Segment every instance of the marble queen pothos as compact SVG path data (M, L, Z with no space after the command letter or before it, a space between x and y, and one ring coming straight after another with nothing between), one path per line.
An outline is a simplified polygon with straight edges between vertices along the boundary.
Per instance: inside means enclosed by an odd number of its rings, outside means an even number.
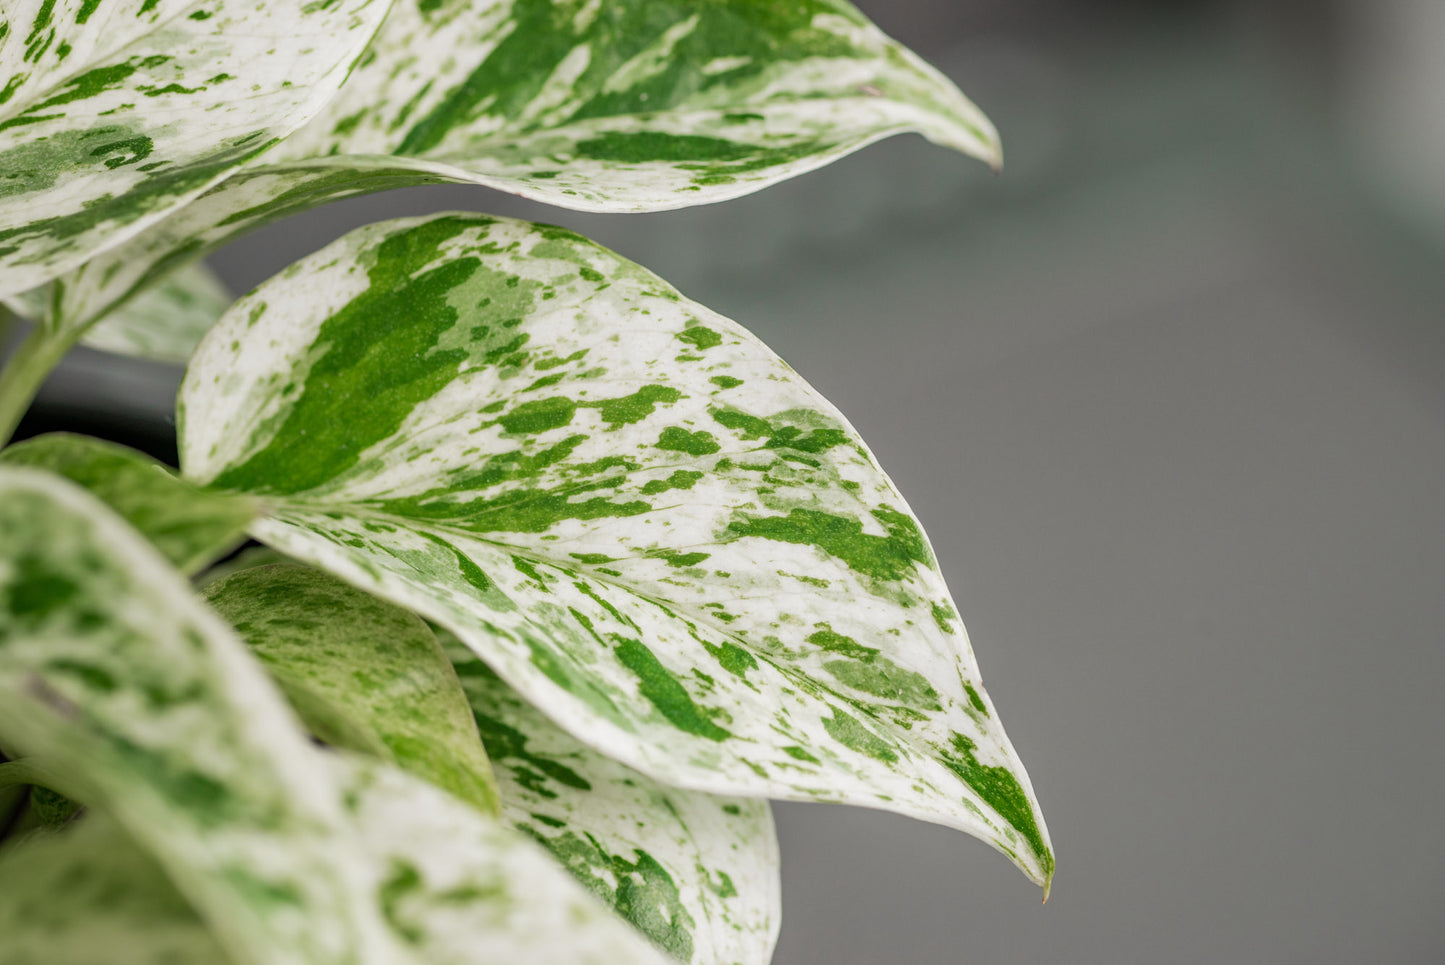
M0 377L0 443L53 362L73 343L190 364L178 406L183 474L99 441L57 435L0 450L0 745L33 757L0 765L0 784L50 781L98 813L77 832L0 853L0 959L127 952L137 964L179 953L246 963L654 961L658 948L691 965L759 965L769 959L778 928L777 857L767 797L875 806L965 830L1000 850L1047 891L1055 862L1037 799L982 684L965 634L919 523L846 420L755 338L638 267L565 230L475 215L442 215L363 228L284 272L235 304L196 259L248 229L347 195L441 181L487 185L582 211L647 211L728 199L817 167L879 138L909 130L998 166L998 140L988 120L949 81L839 0L324 0L304 5L223 0L20 0L0 6L0 300L40 324ZM208 574L201 604L188 583L248 533L286 554ZM93 876L72 904L63 946L36 924L77 867Z
M394 0L357 0L344 29L293 23L301 14L265 13L258 25L326 40L307 49L312 61L346 64L372 39L339 90L334 76L273 71L300 108L277 98L247 97L247 109L272 125L210 163L166 161L161 137L146 132L188 108L187 142L197 153L218 115L208 98L229 98L235 67L211 45L197 45L186 76L220 78L183 91L129 65L150 63L138 50L174 46L179 23L196 32L231 8L220 0L37 0L29 0L0 22L0 83L9 56L20 57L20 26L74 48L67 62L93 61L84 86L48 87L17 62L14 99L0 92L0 169L42 166L44 177L0 180L0 295L22 314L48 311L48 323L82 338L107 313L189 260L258 225L341 197L408 185L447 182L481 184L570 208L601 211L649 211L725 200L818 167L882 137L911 130L997 166L1002 155L989 120L953 84L841 0L646 0ZM70 154L56 153L57 138L30 143L39 122L78 138L102 112L127 126L125 145L151 136L146 157L92 134ZM90 39L103 15L135 37L122 56ZM98 348L166 342L159 337L119 339L110 333ZM54 290L26 299L22 290L52 278ZM236 131L224 126L208 136L219 143ZM23 215L55 206L56 219ZM168 60L150 72L181 68Z
M247 495L268 507L250 531L260 540L412 609L452 630L514 688L581 740L661 781L717 793L868 804L960 828L991 842L1042 885L1054 868L1046 833L1022 766L998 722L930 547L906 503L841 414L742 327L684 298L654 275L563 229L472 215L444 215L361 228L243 297L201 343L182 386L178 413L184 476L213 490Z

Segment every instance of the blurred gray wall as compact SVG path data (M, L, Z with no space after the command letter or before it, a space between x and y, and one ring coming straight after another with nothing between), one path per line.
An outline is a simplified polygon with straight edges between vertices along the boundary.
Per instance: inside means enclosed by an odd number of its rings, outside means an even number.
M1445 962L1442 798L1445 535L1445 189L1440 80L1445 38L1439 0L1211 3L876 0L864 8L961 82L999 124L1009 161L1002 177L911 137L877 145L826 170L729 205L648 216L582 216L475 189L426 189L355 200L247 237L213 260L230 284L243 289L348 229L381 218L457 207L572 225L656 270L690 295L750 326L853 418L925 522L967 622L987 681L1045 806L1060 866L1049 905L1001 858L960 834L876 813L825 806L779 805L786 917L777 965L1086 962ZM175 373L82 355L46 391L52 407L96 394L141 419L163 418Z

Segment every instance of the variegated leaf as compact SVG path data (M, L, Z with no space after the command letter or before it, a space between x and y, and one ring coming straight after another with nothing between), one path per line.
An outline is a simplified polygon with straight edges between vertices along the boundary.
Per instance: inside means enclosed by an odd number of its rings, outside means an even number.
M280 695L232 632L193 597L187 585L143 539L90 495L61 478L32 468L0 469L0 740L68 778L65 790L112 815L133 839L155 857L235 960L243 963L505 965L517 962L662 965L663 957L566 874L536 845L431 785L386 764L342 757L312 747Z
M411 947L417 962L433 965L667 965L671 962L559 867L552 856L534 842L422 780L380 761L340 756L324 760L356 822L375 875L375 891L393 930Z
M152 292L197 257L258 226L344 197L444 180L413 171L398 171L388 158L350 158L344 170L323 163L244 169L131 238L122 246L100 254L46 286L4 300L18 315L35 319L62 336L109 348L108 344L94 344L94 333L114 325L128 333L127 341L138 348L140 340L132 334L155 296ZM167 336L147 327L146 341L161 347L168 356L177 352L193 330L206 322L188 312L183 321L185 332ZM215 298L197 299L199 312ZM192 287L189 278L181 285Z
M204 191L310 119L336 91L388 11L388 0L334 0L322 3L236 3L225 0L15 0L0 11L0 295L28 290L127 238Z
M99 323L84 333L80 340L84 345L128 356L181 363L186 361L202 337L232 302L233 296L203 262L194 262L171 274L117 311L102 318Z
M449 633L439 633L458 670L498 772L505 818L546 846L576 877L680 961L700 965L765 965L771 960L781 915L777 844L770 808L764 800L718 797L666 787L599 754L555 726L497 678L487 666Z
M76 783L65 792L110 812L138 842L157 858L241 962L264 963L381 962L396 943L362 886L365 880L337 796L316 768L315 757L284 702L227 627L195 600L185 582L142 537L87 493L55 475L30 468L0 467L0 741L65 773Z
M324 741L388 759L494 816L499 811L495 780L460 682L430 628L412 613L371 596L316 570L282 564L249 568L205 586L203 596L237 631L280 685L313 733Z
M56 433L32 439L0 450L0 464L36 467L54 472L84 486L148 538L178 570L192 574L236 547L243 541L246 527L260 512L253 498L205 491L173 475L166 467L142 453L111 443L72 434Z
M661 781L707 792L869 804L959 828L985 839L1046 885L1054 862L1028 780L982 687L973 656L927 542L906 504L841 415L743 328L683 298L656 277L565 230L463 214L381 224L355 232L242 298L201 344L181 387L182 470L197 483L262 496L270 510L252 535L449 626L510 685L583 742Z
M269 561L278 555L263 549L252 553L255 563L205 587L205 596L261 657L315 734L333 743L388 758L464 798L450 779L476 771L465 763L480 746L477 723L497 753L505 819L547 847L587 887L680 961L705 965L766 965L771 959L781 915L777 844L768 804L756 799L724 798L667 788L588 749L525 703L446 630L439 631L447 653L441 655L429 629L407 613L351 588L318 571ZM457 692L467 727L457 725L450 697L459 673L466 693ZM435 672L434 658L442 659L448 681ZM496 806L495 785L487 784L488 802ZM482 754L479 763L490 782L491 768Z
M628 211L681 207L738 196L817 167L883 137L909 130L997 165L1001 152L991 123L951 82L872 26L852 6L840 0L769 4L746 0L635 2L628 0L396 0L385 26L338 98L320 115L274 150L188 207L65 279L54 305L55 324L82 329L189 257L194 257L257 225L345 196L422 183L479 183L574 209Z
M229 960L192 906L186 901L159 865L112 821L101 815L90 815L65 832L30 840L8 851L0 851L0 959L10 965L174 965L178 963L223 963Z
M739 196L824 164L882 137L911 130L995 164L1000 160L996 134L983 114L939 73L884 35L845 0L802 0L790 3L604 0L398 0L372 48L335 102L277 150L276 162L354 155L393 155L416 170L489 185L566 207L598 211L634 211L681 207Z

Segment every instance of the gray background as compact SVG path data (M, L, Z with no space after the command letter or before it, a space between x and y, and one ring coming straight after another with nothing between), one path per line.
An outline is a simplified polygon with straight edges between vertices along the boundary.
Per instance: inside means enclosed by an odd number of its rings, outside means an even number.
M249 236L212 260L238 291L352 227L381 218L458 207L567 223L651 267L695 298L751 327L853 418L925 522L967 622L987 681L1045 806L1060 864L1049 905L1005 860L965 836L887 815L838 807L778 805L786 917L776 965L972 962L1443 962L1445 945L1439 906L1444 850L1440 630L1445 613L1445 271L1445 4L1437 0L1161 4L1048 0L876 0L863 8L957 79L1000 125L1009 161L1002 177L913 137L879 144L826 170L728 205L648 216L580 216L477 189L422 189L351 201ZM48 386L30 428L63 423L77 406L101 405L143 435L164 428L176 373L80 352Z

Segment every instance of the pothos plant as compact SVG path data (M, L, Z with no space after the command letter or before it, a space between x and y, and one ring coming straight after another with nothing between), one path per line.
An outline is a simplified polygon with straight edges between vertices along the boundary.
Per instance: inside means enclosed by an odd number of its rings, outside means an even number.
M0 377L0 440L7 439L46 373L74 343L189 363L177 402L180 471L100 440L53 434L0 452L0 813L11 833L0 852L0 958L7 962L468 963L767 962L779 928L778 856L767 798L868 805L957 828L990 843L1047 890L1054 857L1029 781L998 720L928 542L908 506L844 417L744 328L687 299L651 273L564 229L466 213L404 219L359 229L230 303L197 259L245 230L344 196L418 183L475 182L582 211L646 211L729 199L813 168L884 136L907 130L997 164L994 129L953 85L840 0L325 0L303 4L218 0L5 0L0 13L0 296L35 325ZM268 547L231 556L247 535Z

